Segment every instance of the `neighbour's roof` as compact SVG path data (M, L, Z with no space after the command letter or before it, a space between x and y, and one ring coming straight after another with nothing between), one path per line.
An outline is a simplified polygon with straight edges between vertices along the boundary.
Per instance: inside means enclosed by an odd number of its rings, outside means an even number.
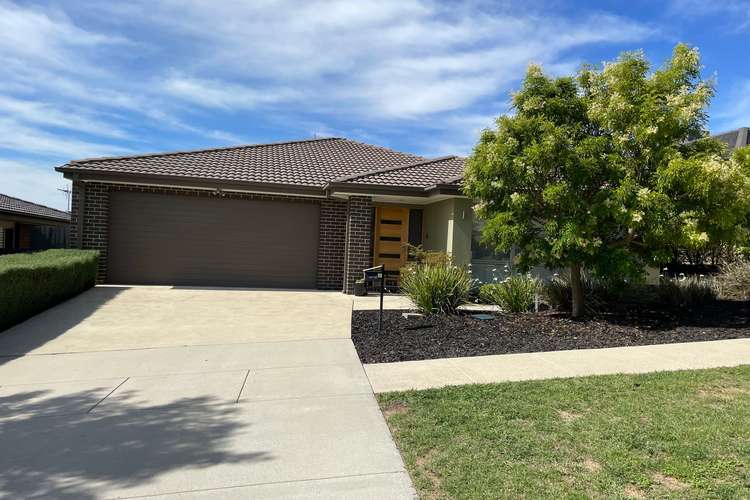
M462 178L464 167L464 159L456 156L448 156L373 171L337 180L337 182L343 182L355 184L380 185L402 187L415 187L428 188L433 186L453 184Z
M331 184L350 183L395 187L420 187L426 189L439 185L459 186L463 168L463 159L454 156L433 159L342 138L322 138L278 143L248 145L222 148L117 157L75 160L56 169L61 172L122 177L158 177L161 181L173 179L176 185L179 179L188 179L194 182L206 181L245 184L269 184L322 190Z
M70 213L58 210L42 205L30 202L6 195L0 193L0 212L31 217L37 217L59 221L70 222Z
M730 150L730 151L736 149L750 145L750 135L748 132L748 127L743 127L738 129L714 135L712 137L721 141L727 144Z

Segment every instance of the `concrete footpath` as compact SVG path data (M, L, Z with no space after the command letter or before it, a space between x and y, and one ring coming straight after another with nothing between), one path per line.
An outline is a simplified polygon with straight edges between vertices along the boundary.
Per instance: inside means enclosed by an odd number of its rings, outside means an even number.
M637 373L736 366L750 363L750 339L727 340L595 349L469 357L373 364L363 365L375 393L404 390L436 388L453 385L574 377L579 376L624 373Z

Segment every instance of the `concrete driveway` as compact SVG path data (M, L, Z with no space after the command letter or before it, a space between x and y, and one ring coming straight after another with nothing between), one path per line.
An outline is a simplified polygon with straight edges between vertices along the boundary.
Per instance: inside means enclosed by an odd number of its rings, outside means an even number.
M220 289L177 289L162 287L97 287L0 335L0 497L103 498L161 497L191 498L411 498L415 495L399 454L391 438L349 336L352 300L338 293Z

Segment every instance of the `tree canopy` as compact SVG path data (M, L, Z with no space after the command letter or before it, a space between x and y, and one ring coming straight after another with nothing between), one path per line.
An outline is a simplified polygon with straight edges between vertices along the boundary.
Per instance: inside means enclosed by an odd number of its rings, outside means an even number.
M513 114L498 117L496 129L484 131L467 164L464 191L477 201L476 213L485 220L484 240L502 252L516 246L521 269L541 264L551 268L570 268L574 291L574 317L582 312L582 292L576 294L581 269L603 278L641 277L646 265L667 261L674 247L698 248L719 242L740 242L747 238L750 209L750 149L737 150L731 157L724 144L708 137L706 109L714 93L713 82L701 79L699 51L680 44L663 67L653 71L642 52L627 53L601 67L584 66L575 76L551 78L536 64L529 67L520 89L512 98Z

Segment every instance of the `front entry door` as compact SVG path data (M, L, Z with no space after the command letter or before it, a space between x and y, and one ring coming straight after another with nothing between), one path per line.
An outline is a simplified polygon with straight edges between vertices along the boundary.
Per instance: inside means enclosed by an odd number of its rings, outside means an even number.
M375 267L383 263L388 281L397 281L400 269L406 264L408 256L409 216L409 209L397 207L376 207L375 214L374 254L373 261Z

